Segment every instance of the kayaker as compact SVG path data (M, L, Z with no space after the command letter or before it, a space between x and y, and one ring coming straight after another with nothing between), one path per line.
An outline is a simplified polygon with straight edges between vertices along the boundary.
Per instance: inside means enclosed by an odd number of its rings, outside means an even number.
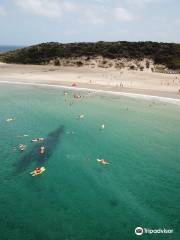
M22 144L21 145L20 143L19 148L21 152L25 150L26 146Z
M108 165L109 164L106 160L102 159L97 159L98 162L104 165Z
M44 141L44 138L37 138L30 140L33 142L37 142Z
M40 150L40 154L44 154L45 152L45 147L43 146L41 146Z
M33 177L36 176L37 176L43 173L46 169L43 167L37 167L34 171L30 173Z
M36 168L35 170L36 174L42 173L41 172L41 168Z

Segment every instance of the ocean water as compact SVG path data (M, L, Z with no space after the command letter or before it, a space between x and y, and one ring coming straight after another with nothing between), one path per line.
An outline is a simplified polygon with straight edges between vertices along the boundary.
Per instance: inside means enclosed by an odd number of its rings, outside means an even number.
M12 46L0 45L0 52L3 52L12 51L23 47L21 46Z
M180 143L180 106L153 101L84 92L82 99L74 99L73 94L77 92L68 91L68 95L64 97L63 90L56 88L0 84L0 240L120 240L140 239L135 235L134 230L137 226L153 229L163 228L175 230L173 234L143 234L142 239L163 239L180 240L180 235ZM47 169L43 174L37 177L33 177L29 174L38 166L43 166ZM30 143L32 139L36 137L46 137L45 143ZM46 148L46 155L39 156L39 148L44 144ZM103 165L97 162L96 158L104 158L111 164ZM19 152L18 147L21 143L26 144L27 148L23 153ZM15 121L6 123L6 118L16 117ZM105 124L105 130L100 130L101 124ZM77 118L81 114L85 114L83 119Z

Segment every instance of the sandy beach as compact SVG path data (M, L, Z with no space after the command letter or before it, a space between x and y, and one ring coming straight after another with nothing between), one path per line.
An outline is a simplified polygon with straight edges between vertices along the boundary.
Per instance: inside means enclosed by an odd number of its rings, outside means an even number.
M111 91L117 92L138 94L156 96L169 98L180 99L180 75L176 74L169 74L155 73L148 71L141 72L141 71L128 70L124 69L122 70L118 70L111 68L106 69L102 68L78 67L57 67L49 65L41 66L43 65L24 65L8 64L0 63L0 82L6 81L7 82L17 82L39 84L61 85L70 87L74 82L80 88L85 88L98 90Z

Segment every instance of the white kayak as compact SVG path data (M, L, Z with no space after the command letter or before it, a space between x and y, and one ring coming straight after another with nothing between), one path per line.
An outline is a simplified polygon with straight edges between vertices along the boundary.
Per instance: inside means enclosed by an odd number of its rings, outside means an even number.
M111 164L106 161L107 160L102 159L97 159L97 163L98 162L104 165L108 165Z
M30 173L32 176L36 176L40 175L45 171L46 171L45 167L41 167L39 172L35 169L34 171Z

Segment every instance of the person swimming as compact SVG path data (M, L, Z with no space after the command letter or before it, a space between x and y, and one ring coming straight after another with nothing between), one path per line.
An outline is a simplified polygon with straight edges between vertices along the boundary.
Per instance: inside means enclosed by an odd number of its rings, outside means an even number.
M40 150L40 154L44 154L45 152L45 147L43 146L41 146Z
M81 95L75 94L74 95L75 100L76 99L80 99L81 97Z

